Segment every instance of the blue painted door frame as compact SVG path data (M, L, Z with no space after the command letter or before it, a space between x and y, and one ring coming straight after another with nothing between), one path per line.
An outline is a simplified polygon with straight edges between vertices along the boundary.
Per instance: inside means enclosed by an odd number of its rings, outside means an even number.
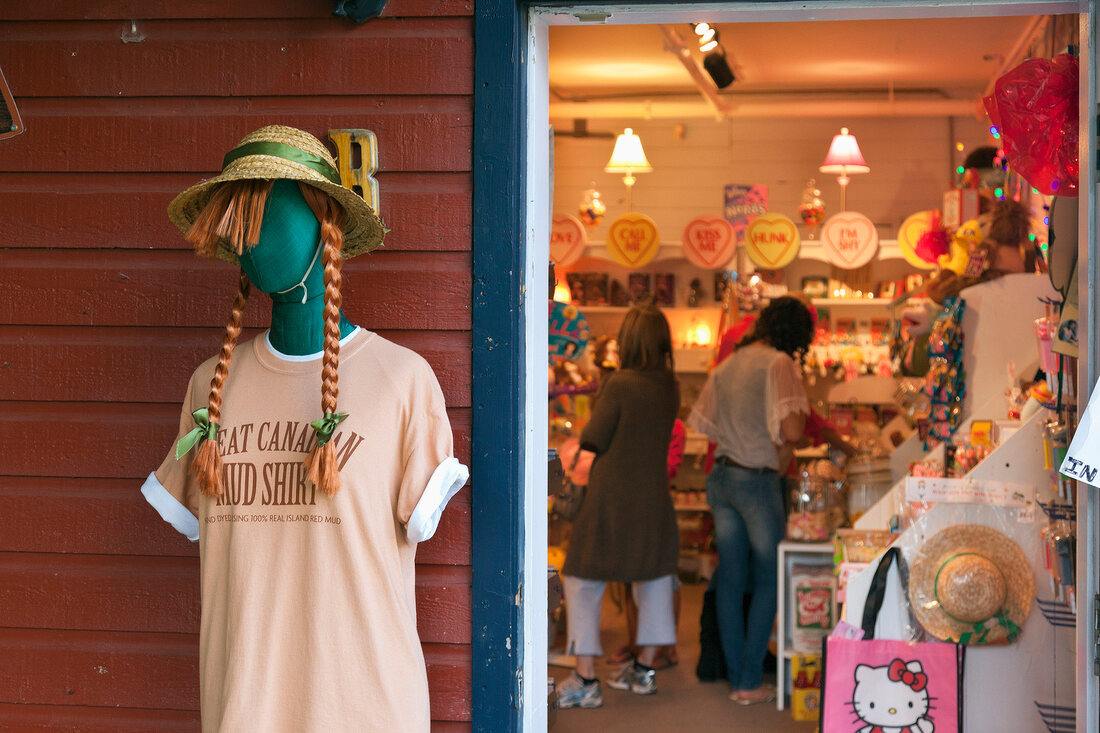
M525 330L523 303L526 211L525 142L527 122L524 54L527 20L526 5L515 0L477 0L475 7L475 67L473 168L472 455L472 692L473 730L482 733L507 733L523 729L519 686L523 643L523 547L525 504L524 478Z

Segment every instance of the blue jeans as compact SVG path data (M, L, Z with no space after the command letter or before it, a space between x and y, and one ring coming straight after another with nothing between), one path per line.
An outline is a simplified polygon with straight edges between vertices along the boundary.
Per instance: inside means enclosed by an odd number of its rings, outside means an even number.
M754 472L717 463L707 478L707 495L714 519L719 559L716 575L716 601L720 634L727 664L727 675L733 690L750 690L758 688L763 682L763 662L777 610L777 548L786 528L779 474ZM745 593L751 590L752 595L746 629L743 607Z

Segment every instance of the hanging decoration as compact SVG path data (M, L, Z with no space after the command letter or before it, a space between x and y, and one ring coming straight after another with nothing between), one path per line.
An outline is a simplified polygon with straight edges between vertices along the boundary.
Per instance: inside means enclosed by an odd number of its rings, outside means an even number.
M812 178L808 180L806 188L802 191L798 212L804 224L808 229L809 233L807 239L811 240L815 239L816 229L824 221L825 206L820 189L815 186L815 179Z
M722 268L732 260L736 247L736 242L732 225L723 218L707 215L703 215L691 220L685 228L682 238L682 248L687 259L699 268L712 270Z
M550 248L550 256L555 265L563 267L568 267L577 261L584 252L587 245L587 233L581 221L571 215L558 213L553 215L551 223Z
M744 238L744 245L752 261L760 267L768 269L782 268L795 259L800 247L800 237L796 226L792 220L780 214L769 213L758 216L747 225Z
M660 238L656 223L650 217L636 213L628 213L617 218L610 225L607 238L607 247L610 255L616 262L631 268L641 267L651 261L657 254L660 244Z
M911 265L920 269L935 269L936 261L929 261L919 256L916 251L921 238L932 229L932 216L935 211L929 210L914 213L905 219L899 228L897 238L898 245L905 260Z
M582 199L578 205L578 209L581 222L588 227L594 227L601 223L606 212L606 206L601 197L600 191L596 190L593 182L592 187L583 192Z
M870 262L876 254L878 246L878 234L872 222L865 216L856 212L844 212L831 217L823 224L822 238L826 257L829 262L843 269L856 269Z
M1078 139L1079 135L1079 63L1077 58L1069 54L1058 54L1053 60L1029 58L996 80L993 93L982 100L993 126L1002 139L1003 149L1014 170L1023 176L1037 190L1045 195L1077 196L1079 169Z

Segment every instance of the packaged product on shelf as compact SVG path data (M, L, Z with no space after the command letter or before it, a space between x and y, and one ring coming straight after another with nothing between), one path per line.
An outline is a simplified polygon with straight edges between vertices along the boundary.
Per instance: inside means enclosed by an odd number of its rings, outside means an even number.
M792 678L791 701L791 712L793 720L804 721L818 720L820 707L820 694L822 663L821 654L804 655L796 654L792 659L791 674Z
M821 648L821 641L832 631L837 619L836 580L831 567L818 565L796 565L792 566L791 579L792 608L791 647L796 652L812 654Z

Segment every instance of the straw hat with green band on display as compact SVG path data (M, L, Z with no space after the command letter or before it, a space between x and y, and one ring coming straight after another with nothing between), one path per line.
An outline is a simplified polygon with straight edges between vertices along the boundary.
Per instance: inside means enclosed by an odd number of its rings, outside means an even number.
M327 148L313 135L291 127L275 125L264 127L245 136L224 158L221 173L189 188L173 199L168 208L168 217L185 235L218 185L228 181L242 180L285 179L301 181L321 190L333 197L347 212L342 253L345 259L382 247L385 230L378 216L360 195L341 185L337 165ZM233 264L238 264L238 255L226 242L217 247L216 256Z
M966 524L948 527L935 534L920 547L910 565L909 596L913 612L923 628L935 638L966 644L1000 644L1014 642L1019 635L1029 613L1034 591L1034 580L1030 564L1020 547L1004 534L983 525Z

